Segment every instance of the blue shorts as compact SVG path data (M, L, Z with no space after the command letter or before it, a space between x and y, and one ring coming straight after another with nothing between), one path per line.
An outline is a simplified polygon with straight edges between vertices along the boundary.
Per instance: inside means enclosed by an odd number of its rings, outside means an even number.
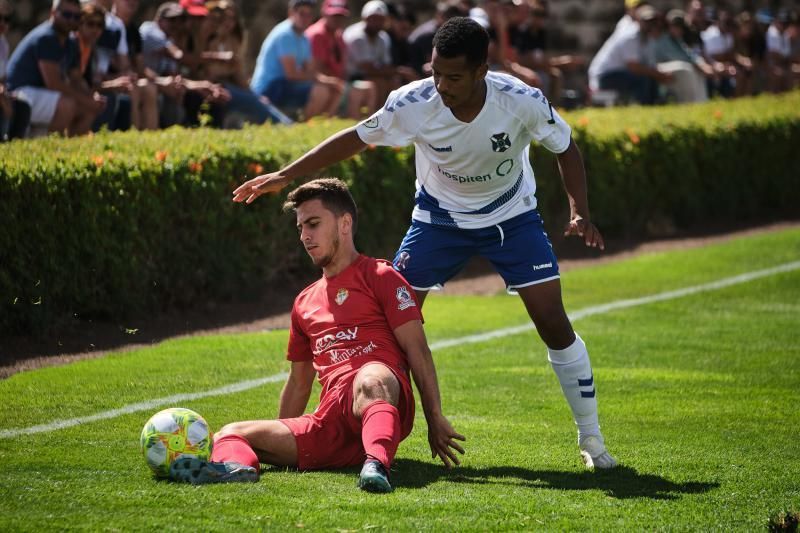
M413 220L393 261L395 269L401 273L415 290L438 289L459 272L471 257L479 255L489 260L504 280L510 293L515 289L559 278L558 264L538 211L534 210L522 214L494 226L478 229L463 229L430 224Z
M308 102L313 84L309 81L292 81L282 78L278 78L270 81L264 90L264 94L272 103L280 108L293 109L303 108Z

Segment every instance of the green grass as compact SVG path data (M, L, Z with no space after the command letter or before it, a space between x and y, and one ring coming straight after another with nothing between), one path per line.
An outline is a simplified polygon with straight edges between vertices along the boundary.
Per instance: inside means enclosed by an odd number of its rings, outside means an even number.
M588 345L594 366L603 428L609 447L625 466L611 473L585 473L578 457L572 421L541 343L533 332L435 351L446 412L455 426L468 437L463 467L448 472L429 458L421 411L413 434L401 444L393 475L396 492L381 496L360 493L355 487L356 470L304 473L269 467L258 484L193 487L152 480L138 450L138 433L151 412L142 412L61 430L0 440L0 530L105 529L255 530L262 529L360 530L365 529L410 530L764 530L771 515L800 507L800 390L800 270L714 291L589 317L575 323ZM0 429L17 428L90 414L177 393L200 391L284 371L285 331L267 333L174 340L146 349L19 374L0 382ZM644 255L634 259L568 272L562 281L568 310L695 285L800 259L800 230L789 230L699 249ZM435 295L425 304L426 328L431 341L526 323L519 299L504 295L469 298ZM218 428L227 421L275 416L281 382L243 392L185 403Z

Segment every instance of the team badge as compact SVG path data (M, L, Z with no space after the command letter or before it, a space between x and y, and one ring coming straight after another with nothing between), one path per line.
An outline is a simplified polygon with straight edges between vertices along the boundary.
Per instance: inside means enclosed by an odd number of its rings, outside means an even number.
M397 288L396 297L399 303L398 308L400 311L407 309L407 308L416 306L416 304L410 293L408 288L405 286L401 286Z
M511 141L508 134L504 132L496 134L491 136L492 147L493 151L498 152L504 152L511 147Z
M335 299L335 300L338 305L342 305L345 302L349 295L348 291L344 288L340 288L337 293Z
M377 116L378 115L376 115L372 117L363 122L363 125L367 128L373 129L377 128L379 124L379 120Z

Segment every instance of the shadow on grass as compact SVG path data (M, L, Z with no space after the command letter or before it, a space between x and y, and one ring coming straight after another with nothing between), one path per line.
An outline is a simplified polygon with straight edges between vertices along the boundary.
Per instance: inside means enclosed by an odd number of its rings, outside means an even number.
M540 489L569 490L603 490L608 496L621 499L634 498L648 498L660 500L669 500L678 499L681 495L704 493L718 487L720 483L695 481L680 483L676 483L658 475L639 473L634 468L622 466L610 471L580 472L545 470L532 470L520 467L502 466L479 468L461 466L448 471L441 465L406 459L397 459L392 468L392 484L398 488L423 488L434 482L443 482L494 485L508 485Z

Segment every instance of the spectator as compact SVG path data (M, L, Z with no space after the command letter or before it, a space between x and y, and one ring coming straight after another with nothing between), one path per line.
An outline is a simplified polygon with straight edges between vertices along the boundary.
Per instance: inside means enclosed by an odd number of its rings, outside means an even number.
M294 122L281 112L264 97L260 97L250 90L247 78L244 73L242 55L242 47L244 39L244 32L236 6L231 0L215 0L208 3L208 25L213 28L206 40L206 50L200 55L203 61L200 73L203 78L222 85L232 96L226 107L226 112L238 113L243 116L245 121L257 124L262 124L268 121L275 123L290 123Z
M648 5L641 5L635 13L638 29L633 32L629 29L613 33L596 54L589 67L589 81L591 90L606 90L617 91L624 100L632 99L641 104L650 105L656 102L659 83L669 84L673 79L670 74L661 72L644 62L643 45L651 25L657 17L655 9Z
M304 32L309 41L313 58L322 74L342 80L346 87L345 96L346 116L356 120L375 111L377 107L377 88L373 82L365 80L353 80L345 83L346 74L345 65L347 53L347 48L342 36L343 30L349 15L349 10L344 0L326 0L322 7L322 17Z
M383 101L392 90L407 82L417 79L417 74L410 67L394 66L391 61L391 40L388 34L384 29L388 14L388 8L382 0L371 0L363 6L361 13L361 20L344 30L343 37L347 47L347 73L350 80L367 80L376 84L379 101Z
M408 38L411 54L411 66L417 71L418 75L427 76L431 76L430 64L433 47L433 36L441 25L446 21L455 16L468 16L468 12L465 11L457 0L442 0L436 3L436 13L434 18L420 25L410 34Z
M205 80L186 79L180 75L181 62L186 58L183 50L176 45L174 39L182 39L184 34L186 13L180 5L174 2L166 2L157 9L154 20L145 22L140 26L143 54L145 67L152 71L163 98L160 107L160 126L167 126L178 123L197 124L199 120L197 113L200 103L205 100L212 104L220 104L230 99L230 94L221 85ZM183 105L187 95L195 105L190 106L196 111L194 115L187 112ZM218 113L215 118L217 126L221 124L221 117Z
M734 42L734 46L737 60L752 72L751 77L752 81L749 93L753 94L760 91L766 84L765 58L766 54L766 39L765 34L761 32L752 14L747 10L736 15L735 24L736 28Z
M131 72L140 93L140 106L132 106L130 116L133 126L140 130L150 130L158 128L158 90L154 73L145 69L142 51L142 41L138 26L133 20L139 6L139 0L114 0L114 13L123 22L128 50L128 55ZM120 129L126 129L123 125Z
M488 54L489 70L506 72L515 76L529 85L538 87L542 85L541 80L534 71L518 63L516 50L511 43L511 26L521 22L527 15L527 5L523 5L523 0L487 0L484 4L485 12L489 22L488 32L490 39ZM480 17L479 24L483 25L484 19Z
M710 95L718 94L724 97L731 97L747 94L749 74L746 68L737 61L734 45L734 25L731 13L725 9L720 9L713 24L701 33L706 61L714 68L715 75L710 82Z
M686 14L686 29L684 38L687 44L695 55L704 55L703 41L701 35L709 26L710 22L706 14L706 9L701 0L690 0L687 5Z
M776 93L785 91L792 87L792 47L789 29L789 11L781 10L773 20L768 29L766 35L767 82L769 91Z
M330 116L335 115L344 89L342 81L319 73L312 56L310 43L303 33L313 22L315 4L314 0L289 0L288 18L275 26L262 43L251 82L251 89L257 94L266 96L274 104L283 110L298 111L306 118L324 114Z
M411 33L416 25L416 16L402 4L394 3L387 3L388 13L388 23L386 29L391 41L391 63L396 66L403 66L413 68L411 46L408 40Z
M45 127L52 132L65 133L70 136L88 133L95 119L105 107L105 98L95 92L86 91L84 87L74 85L66 74L75 66L71 62L75 57L74 44L69 38L70 32L76 30L81 17L80 3L76 0L53 0L50 18L35 28L24 37L11 56L8 67L8 88L31 106L31 124Z
M684 41L684 33L686 28L685 13L681 10L674 9L667 13L666 20L667 31L663 31L660 24L652 24L648 45L648 51L658 70L663 73L671 73L673 81L667 88L668 92L676 102L681 103L702 102L708 100L708 95L705 78L713 76L713 69L703 60L702 56L695 56Z
M625 0L624 5L625 9L625 13L617 23L613 32L614 33L618 32L623 33L627 31L638 31L638 21L636 17L636 11L641 5L648 3L641 0Z
M533 0L530 4L530 14L526 19L510 28L510 40L517 53L519 63L526 67L533 69L541 81L541 89L555 105L559 105L562 91L565 72L575 70L585 65L585 58L575 55L565 55L551 56L548 52L548 37L547 32L549 11L545 3L540 0Z
M7 65L10 51L8 42L5 35L10 26L13 10L8 0L0 0L0 142L11 139L25 137L30 119L30 106L26 103L13 96L6 91L6 81Z

